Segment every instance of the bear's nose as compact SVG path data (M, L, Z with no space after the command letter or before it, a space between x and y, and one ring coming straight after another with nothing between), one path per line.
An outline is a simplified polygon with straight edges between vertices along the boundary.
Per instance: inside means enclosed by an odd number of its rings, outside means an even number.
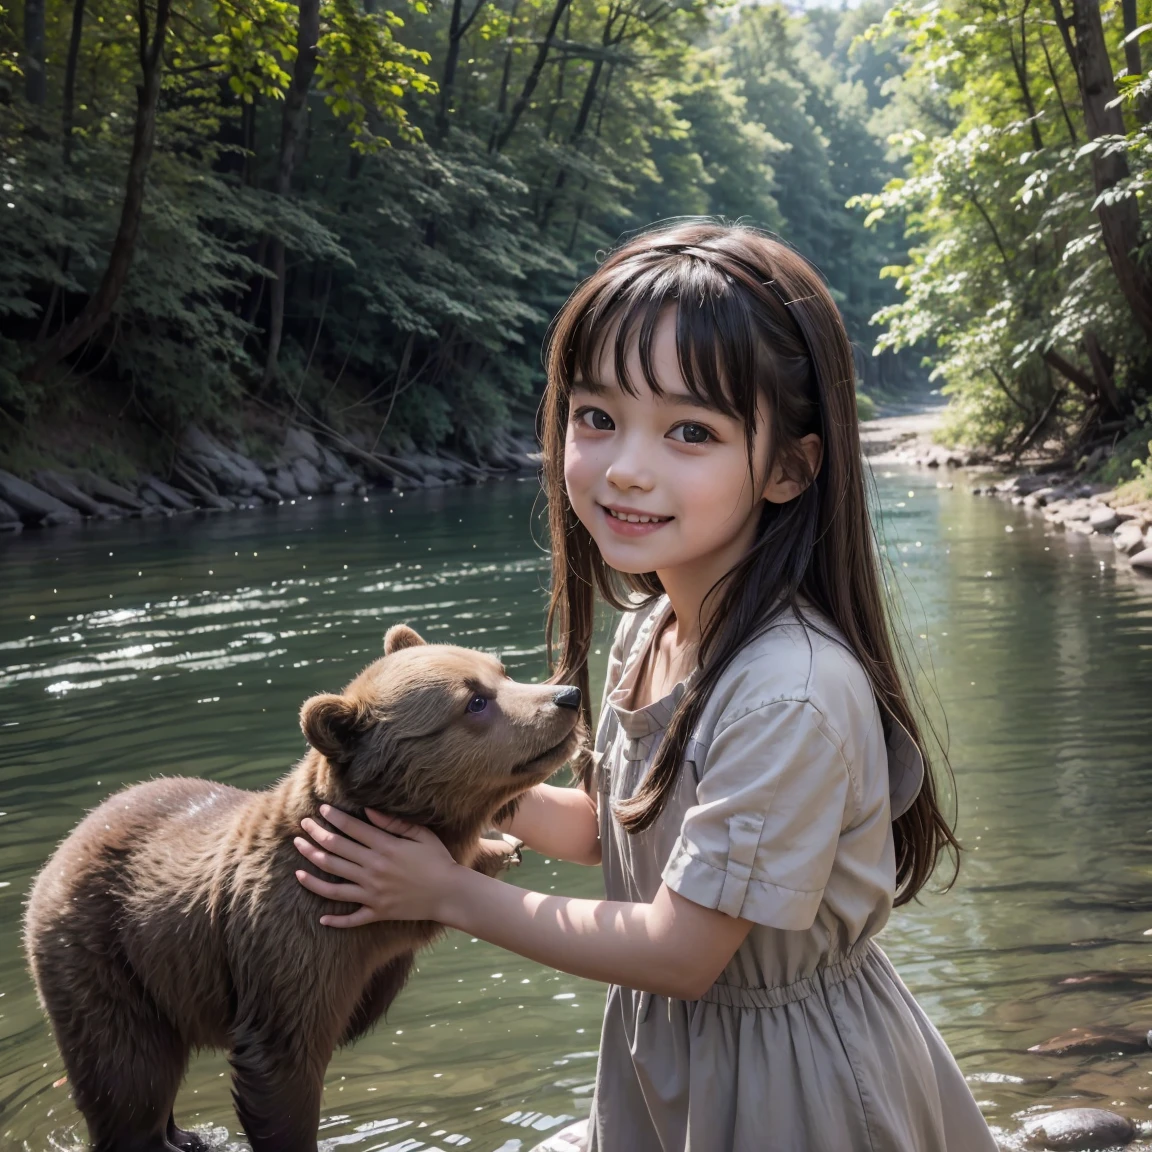
M581 692L578 687L570 686L565 686L558 690L553 699L554 703L559 707L567 708L575 710L579 709L581 702Z

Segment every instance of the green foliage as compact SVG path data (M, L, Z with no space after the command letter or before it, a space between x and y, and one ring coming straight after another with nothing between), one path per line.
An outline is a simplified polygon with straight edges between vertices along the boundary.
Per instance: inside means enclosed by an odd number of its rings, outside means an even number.
M862 422L875 419L877 415L877 407L875 402L864 392L857 390L856 395L856 404L858 420Z
M48 103L34 108L23 98L12 12L0 7L0 168L0 403L7 421L41 419L93 387L113 387L148 426L171 434L192 421L228 422L249 396L275 409L303 409L367 445L410 439L482 455L495 429L532 420L541 384L539 348L547 323L575 282L621 234L657 219L700 213L747 220L780 233L821 267L859 345L870 343L869 318L897 298L879 269L908 262L898 213L869 229L850 196L876 197L897 171L884 146L886 88L900 68L900 50L858 36L883 11L876 0L850 11L790 15L782 6L711 8L702 0L672 0L646 7L633 0L461 0L461 4L415 2L384 11L368 0L320 0L320 33L299 142L286 163L281 147L297 69L298 6L287 0L173 0L155 142L129 274L107 324L43 382L30 383L24 369L98 290L119 227L140 82L138 7L115 0L85 0L72 109L65 108L65 72L75 0L47 0ZM912 377L916 353L859 358L866 384L891 389ZM267 371L274 249L286 251L283 333L273 371Z
M890 141L908 169L876 195L856 197L874 227L901 220L913 242L908 256L883 270L901 294L875 317L885 328L876 348L933 347L932 376L952 399L948 431L952 438L1016 453L1048 441L1071 443L1140 402L1149 354L1101 238L1098 209L1112 197L1143 196L1148 170L1147 129L1134 119L1130 138L1088 140L1076 75L1048 7L1017 0L994 6L967 0L914 2L895 5L864 37L872 46L897 46L905 63L891 106L880 115L897 128ZM1098 198L1091 163L1092 153L1105 148L1127 151L1132 176ZM1110 9L1108 36L1115 43L1119 11Z

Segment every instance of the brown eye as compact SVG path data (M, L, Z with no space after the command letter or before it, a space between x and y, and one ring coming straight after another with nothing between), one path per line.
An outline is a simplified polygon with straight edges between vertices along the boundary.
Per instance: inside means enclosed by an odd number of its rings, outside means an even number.
M468 713L479 713L484 711L487 707L488 703L488 699L481 695L477 694L472 697L467 706Z

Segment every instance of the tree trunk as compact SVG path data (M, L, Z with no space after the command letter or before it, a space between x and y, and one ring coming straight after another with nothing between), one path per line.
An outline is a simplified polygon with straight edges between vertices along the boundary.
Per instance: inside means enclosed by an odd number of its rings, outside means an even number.
M443 140L447 134L449 125L448 119L458 66L462 39L466 35L486 0L478 0L467 18L462 18L463 0L453 0L450 22L448 47L440 85L440 97L435 124L436 140Z
M26 98L30 104L41 106L45 103L47 90L44 52L46 7L46 0L25 0L24 11L24 65Z
M289 195L298 150L307 120L307 98L317 66L317 44L320 33L319 0L301 0L298 11L297 50L292 79L285 96L282 118L279 157L274 191L281 196ZM286 257L283 241L272 236L269 241L270 253L269 267L273 277L270 286L270 311L267 352L263 380L266 384L276 377L278 370L278 356L282 340L286 289Z
M1011 23L1005 20L1009 51L1029 123L1030 131L1034 148L1038 151L1043 148L1043 142L1039 127L1037 111L1031 92L1027 71L1027 33L1026 18L1029 0L1024 1L1019 17L1021 40L1019 57L1017 54L1012 32ZM1003 3L1000 9L1004 12Z
M1117 94L1100 15L1099 0L1073 0L1072 26L1075 32L1074 60L1089 139L1094 140L1104 136L1125 136L1122 111L1115 102ZM1136 256L1142 240L1142 231L1136 198L1127 196L1111 203L1103 203L1096 209L1105 246L1120 288L1146 338L1152 343L1152 280ZM1129 171L1125 157L1118 153L1105 154L1103 149L1092 153L1092 167L1097 195L1113 188L1128 177Z
M1142 75L1141 51L1138 36L1134 35L1138 26L1137 5L1136 0L1122 0L1122 14L1125 37L1124 49L1127 75L1131 77L1138 77ZM1138 120L1143 124L1148 124L1152 116L1152 100L1146 95L1137 99L1135 109Z
M63 157L66 166L70 163L73 141L75 98L75 84L82 38L85 4L85 0L74 0L71 29L63 89L62 127L63 133Z
M170 0L157 0L154 30L149 41L147 9L144 0L140 0L138 8L139 52L142 76L137 89L137 108L124 197L118 229L100 285L74 320L58 332L25 374L27 381L42 381L60 361L96 335L108 321L124 287L130 270L141 223L149 167L154 145L157 109L162 85L163 48L170 15Z
M490 151L501 152L513 134L520 118L527 107L537 85L551 49L558 25L571 0L557 0L554 8L546 34L538 47L536 56L528 76L502 130L496 135Z

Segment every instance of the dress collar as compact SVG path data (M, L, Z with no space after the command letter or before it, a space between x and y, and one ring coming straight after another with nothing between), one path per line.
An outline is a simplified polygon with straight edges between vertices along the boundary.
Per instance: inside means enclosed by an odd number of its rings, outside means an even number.
M633 696L635 685L653 636L657 635L671 613L671 605L667 596L662 596L652 606L637 632L635 639L626 657L620 678L607 700L626 736L633 740L649 737L666 728L687 686L695 676L695 672L675 685L667 695L641 708L631 710L626 706Z

